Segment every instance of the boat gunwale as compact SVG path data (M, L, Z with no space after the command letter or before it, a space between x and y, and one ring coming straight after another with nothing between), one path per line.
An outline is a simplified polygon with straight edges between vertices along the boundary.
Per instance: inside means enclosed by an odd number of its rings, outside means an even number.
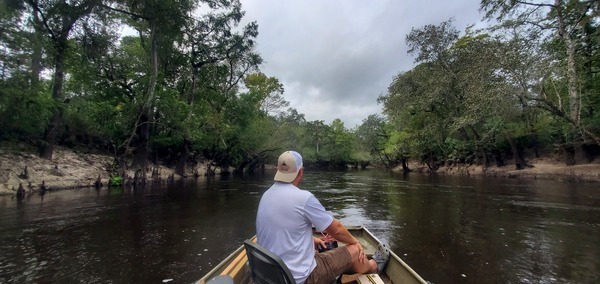
M241 252L245 250L243 244L230 254L223 260L209 271L200 279L194 282L194 283L203 284L207 282L208 282L210 276L210 278L217 276L219 271L223 269L225 265L229 264L232 260L236 258Z
M400 265L410 273L414 278L421 283L429 283L426 281L414 270L395 253L391 250L389 250L390 252L390 256L400 263ZM362 230L369 235L369 237L376 241L378 243L382 243L378 238L369 231L366 227L362 226L358 226L354 227L348 227L348 231L354 230L358 230L358 231ZM385 273L387 269L384 269L384 273ZM388 272L386 274L389 276Z

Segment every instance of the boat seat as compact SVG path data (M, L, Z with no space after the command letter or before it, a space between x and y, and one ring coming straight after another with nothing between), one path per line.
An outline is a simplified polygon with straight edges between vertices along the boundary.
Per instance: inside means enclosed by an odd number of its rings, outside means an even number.
M277 256L263 247L249 240L244 241L244 246L246 250L249 263L250 274L254 284L295 284L295 281L290 271L281 258Z

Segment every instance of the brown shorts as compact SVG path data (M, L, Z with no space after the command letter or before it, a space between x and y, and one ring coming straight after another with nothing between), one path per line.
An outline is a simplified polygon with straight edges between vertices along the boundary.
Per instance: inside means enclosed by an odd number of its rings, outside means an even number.
M308 284L319 284L323 283L330 284L339 276L343 273L350 270L352 266L351 254L346 247L340 247L329 251L315 254L315 258L317 265L311 273L305 283Z

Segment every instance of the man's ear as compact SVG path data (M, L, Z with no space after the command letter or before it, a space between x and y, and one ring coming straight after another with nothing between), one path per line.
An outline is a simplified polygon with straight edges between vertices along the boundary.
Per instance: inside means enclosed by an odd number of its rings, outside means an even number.
M299 184L303 178L303 173L304 169L303 167L298 170L298 173L296 177L292 183L293 184L296 186L300 185Z

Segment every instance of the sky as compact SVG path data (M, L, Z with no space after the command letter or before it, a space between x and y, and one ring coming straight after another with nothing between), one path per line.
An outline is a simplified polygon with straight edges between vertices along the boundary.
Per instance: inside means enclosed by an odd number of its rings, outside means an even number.
M429 24L437 25L454 17L454 26L460 31L473 24L479 28L485 26L479 8L480 0L272 0L240 0L245 13L244 22L257 21L259 28L259 35L257 39L257 51L265 61L259 69L269 77L276 77L284 87L284 98L290 102L290 107L305 115L306 121L323 120L327 125L337 118L342 120L347 130L359 125L371 114L382 114L382 106L377 103L378 96L387 93L387 89L396 75L409 70L414 66L414 58L408 54L405 39L413 28L417 29Z

